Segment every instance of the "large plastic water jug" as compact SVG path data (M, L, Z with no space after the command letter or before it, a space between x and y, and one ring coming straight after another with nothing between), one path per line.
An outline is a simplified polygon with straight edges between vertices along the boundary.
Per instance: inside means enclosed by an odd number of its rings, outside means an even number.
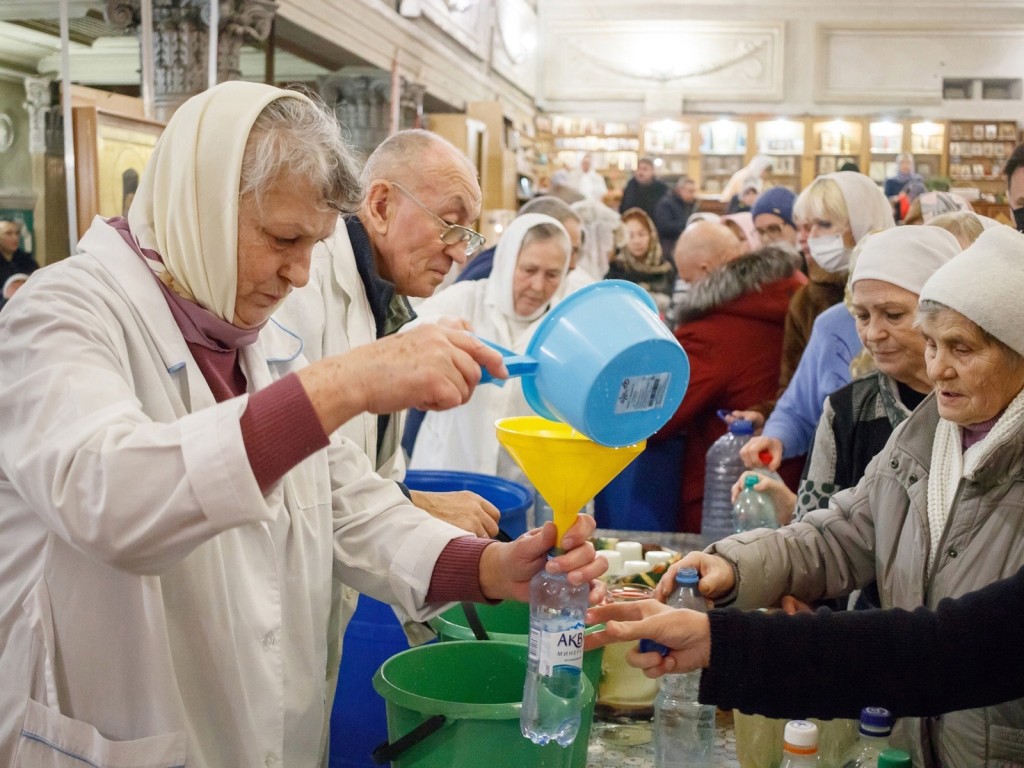
M733 503L731 497L731 488L745 470L745 466L740 456L740 450L753 434L753 426L750 421L741 419L731 422L728 431L712 444L707 453L701 529L701 535L707 545L734 533Z

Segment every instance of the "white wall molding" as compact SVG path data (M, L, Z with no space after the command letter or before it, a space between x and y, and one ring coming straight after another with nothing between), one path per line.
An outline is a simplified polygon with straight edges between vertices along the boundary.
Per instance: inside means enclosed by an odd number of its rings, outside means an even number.
M549 109L561 102L597 99L640 101L676 97L680 99L700 98L712 101L733 101L737 100L778 101L784 97L783 59L785 40L785 23L705 22L686 20L640 21L576 21L569 23L552 19L545 29L542 98Z
M815 44L817 60L814 97L818 103L917 105L937 106L942 103L942 78L996 77L1018 78L1024 75L1024 25L974 26L933 25L894 29L891 25L836 25L824 23L818 26Z

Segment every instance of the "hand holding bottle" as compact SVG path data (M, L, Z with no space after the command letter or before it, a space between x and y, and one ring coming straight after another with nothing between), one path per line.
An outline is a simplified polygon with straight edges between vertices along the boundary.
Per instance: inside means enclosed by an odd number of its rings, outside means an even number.
M480 559L480 584L485 595L491 599L514 599L526 603L529 599L531 578L542 569L552 574L565 573L571 585L591 583L591 590L599 590L591 596L596 600L603 597L603 585L595 581L607 568L607 560L597 557L593 546L588 540L596 525L592 516L581 514L564 536L561 542L564 552L549 560L547 554L557 541L557 532L554 524L550 522L541 527L529 531L510 543L495 542L485 548Z
M758 482L753 486L753 490L766 494L771 499L775 512L775 518L780 526L788 525L792 520L797 499L796 495L777 476L773 477L756 470L744 472L732 487L732 500L734 504L745 485L747 477L754 476L758 477Z
M749 468L754 469L764 466L772 470L777 470L782 463L783 447L782 441L777 438L760 435L752 438L741 448L740 455L745 465ZM760 455L765 452L765 456Z
M682 567L696 568L700 574L699 591L705 598L713 600L727 595L735 587L735 573L732 565L723 557L698 551L689 553L670 566L655 588L654 597L662 602L666 602L669 596L675 588L675 574Z

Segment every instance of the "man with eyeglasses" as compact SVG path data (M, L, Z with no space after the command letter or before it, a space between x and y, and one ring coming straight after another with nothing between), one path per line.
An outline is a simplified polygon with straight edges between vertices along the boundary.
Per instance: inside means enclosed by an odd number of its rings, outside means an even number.
M517 216L532 213L548 215L560 222L569 234L571 247L570 270L571 275L581 254L584 235L582 218L568 203L552 195L545 195L534 198L523 205L517 212ZM496 247L492 247L477 254L461 272L455 282L484 279L490 276Z
M303 354L312 361L342 353L392 334L415 317L407 297L429 297L455 263L461 264L485 243L485 238L468 226L480 215L482 196L474 167L458 149L436 134L421 130L400 131L384 141L367 159L361 177L363 197L356 215L340 218L334 234L314 250L307 285L294 290L273 318L303 340ZM365 413L344 424L338 433L354 442L366 453L378 474L394 480L413 504L438 518L486 539L499 534L499 511L490 502L471 492L431 493L410 490L404 485L405 461L400 444L403 414L374 415ZM330 625L335 642L329 649L328 669L337 671L340 664L342 631L356 609L359 592L338 582L339 599L332 602ZM428 629L399 615L411 644L434 638ZM333 700L338 677L328 678L326 695Z
M793 218L793 206L797 196L790 190L783 187L773 187L759 196L751 209L754 225L763 246L784 242L795 248L797 247L797 231Z
M473 166L459 150L435 133L412 129L390 136L368 157L362 173L363 197L357 214L341 219L334 234L314 251L308 285L295 290L274 318L303 339L303 354L311 360L336 355L396 332L415 316L407 297L429 297L455 263L461 264L485 243L485 238L469 226L480 214L482 195ZM400 445L402 418L396 414L366 415L344 425L341 432L362 447L379 473L401 483L406 469ZM440 494L411 491L401 485L414 504L443 519L485 538L498 534L498 511L492 504L472 493Z

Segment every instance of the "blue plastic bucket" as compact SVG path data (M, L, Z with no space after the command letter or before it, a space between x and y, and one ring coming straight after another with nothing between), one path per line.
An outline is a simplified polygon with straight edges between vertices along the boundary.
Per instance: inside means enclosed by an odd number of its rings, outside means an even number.
M689 381L689 364L684 350L659 317L653 300L641 287L627 281L605 280L587 286L559 302L540 323L527 349L527 356L537 361L536 373L522 377L523 392L530 406L542 417L567 423L599 444L616 447L634 444L649 437L668 421L680 405Z
M345 632L339 680L330 722L329 768L374 768L375 764L371 757L372 751L381 743L387 740L386 704L375 691L372 682L374 672L390 657L409 649L407 638L391 606L364 595L360 595L357 608Z
M502 478L477 473L442 470L409 470L406 475L405 482L409 489L428 492L443 492L467 490L476 493L494 505L501 513L500 526L503 531L513 538L525 533L527 528L527 514L533 502L533 493L522 484Z

